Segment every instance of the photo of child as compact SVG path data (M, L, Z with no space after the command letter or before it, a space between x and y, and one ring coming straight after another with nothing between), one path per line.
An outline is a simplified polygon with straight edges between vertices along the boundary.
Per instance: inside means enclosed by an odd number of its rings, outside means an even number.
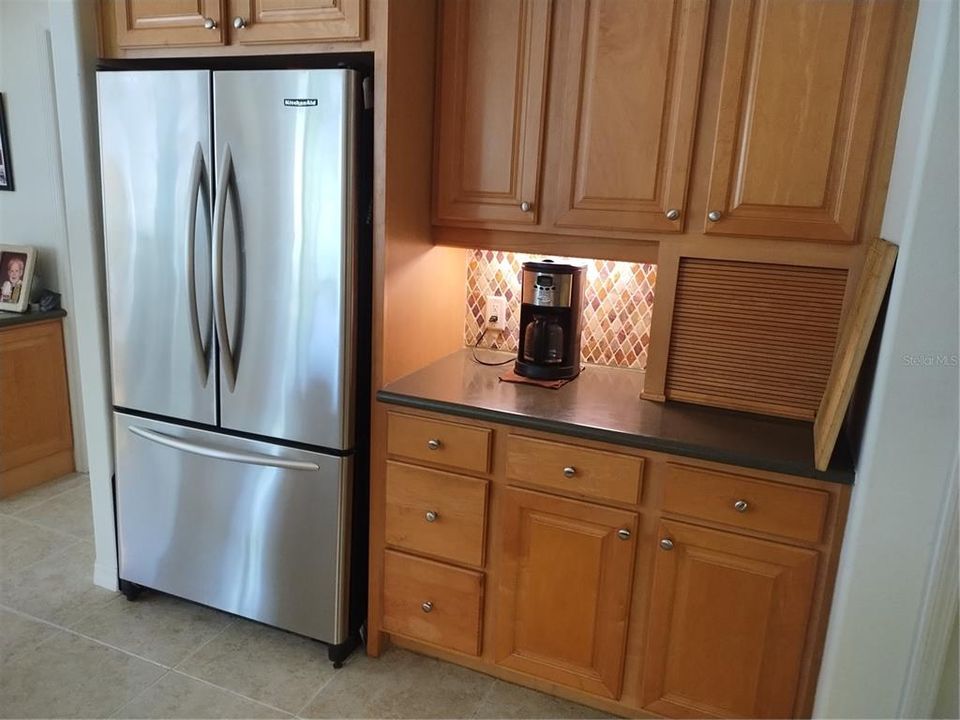
M0 302L19 304L24 286L24 279L27 262L27 254L16 252L3 252L0 256Z

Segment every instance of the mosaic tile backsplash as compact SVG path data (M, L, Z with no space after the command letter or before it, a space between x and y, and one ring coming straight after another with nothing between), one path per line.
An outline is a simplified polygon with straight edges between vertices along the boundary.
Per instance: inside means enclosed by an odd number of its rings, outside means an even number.
M656 265L573 258L551 257L556 261L587 266L583 328L581 344L583 361L587 363L641 369L645 369L656 278ZM501 333L488 333L480 346L515 352L518 346L522 263L531 260L542 260L545 256L485 250L475 250L468 253L467 282L467 300L464 342L468 346L474 346L483 326L486 295L500 294L507 299L506 330Z

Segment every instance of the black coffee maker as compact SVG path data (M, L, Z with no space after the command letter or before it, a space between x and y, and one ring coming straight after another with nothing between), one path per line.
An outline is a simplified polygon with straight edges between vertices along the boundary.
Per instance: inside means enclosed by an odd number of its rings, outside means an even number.
M515 364L516 374L537 379L563 379L576 377L580 370L581 325L585 271L584 267L557 263L547 260L537 262L525 262L522 267L522 287L518 357Z

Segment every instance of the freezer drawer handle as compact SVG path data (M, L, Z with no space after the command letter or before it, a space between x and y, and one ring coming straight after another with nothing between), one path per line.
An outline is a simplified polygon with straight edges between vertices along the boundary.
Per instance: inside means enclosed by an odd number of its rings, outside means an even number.
M234 462L295 470L312 471L319 471L319 465L306 461L289 460L261 454L239 452L196 444L174 437L136 426L129 426L129 431L133 434L162 445L185 452L211 458Z
M212 276L215 324L219 341L221 364L229 391L233 393L236 383L236 362L229 338L225 306L223 265L224 253L224 223L227 199L230 191L231 176L233 172L233 163L230 145L225 145L220 166L220 180L215 202L213 240L212 267Z
M195 359L202 387L206 387L209 375L209 367L200 324L196 288L195 265L196 230L196 214L199 197L202 193L206 202L207 198L206 185L206 175L204 171L202 145L197 141L195 148L190 176L187 220L186 273L192 339ZM207 218L209 213L208 208L203 217Z

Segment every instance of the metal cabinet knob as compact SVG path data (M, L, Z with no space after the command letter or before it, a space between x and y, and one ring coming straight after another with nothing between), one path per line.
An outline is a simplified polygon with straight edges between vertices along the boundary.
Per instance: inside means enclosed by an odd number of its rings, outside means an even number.
M625 541L631 539L631 534L630 529L622 528L617 531L618 538Z
M433 610L433 605L431 601L426 601L421 604L421 608L424 613L429 613Z
M427 522L432 523L436 521L439 517L438 513L434 511L429 511L425 513L425 518Z
M673 541L668 538L662 538L659 543L661 549L668 551L673 549L674 545Z
M246 27L246 22L243 18L238 16L234 18L233 23L233 27L238 30Z
M666 211L665 216L668 220L672 221L677 220L680 216L680 210L673 208Z
M747 501L740 499L742 500L737 500L734 504L734 509L738 512L742 513L746 511L749 506Z
M576 474L576 470L573 466L568 466L563 469L563 475L567 478L572 478Z
M522 212L527 213L532 210L532 205L529 201L524 201L520 203L520 208Z
M427 442L427 448L433 451L440 449L441 443L439 439L429 439Z
M708 212L707 218L712 222L717 222L722 216L722 212L715 210Z
M217 23L211 18L208 17L204 19L204 28L208 30L212 30L217 28Z

